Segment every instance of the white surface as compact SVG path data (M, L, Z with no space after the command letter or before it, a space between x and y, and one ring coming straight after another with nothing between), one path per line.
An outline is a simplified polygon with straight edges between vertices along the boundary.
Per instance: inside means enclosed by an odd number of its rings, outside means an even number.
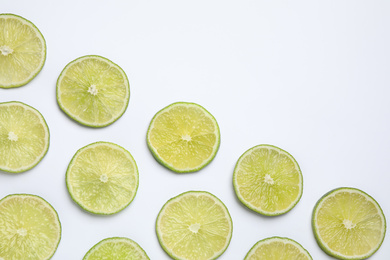
M81 259L91 246L104 238L114 236L126 236L138 242L152 259L169 259L158 243L154 228L156 217L161 207L169 198L188 190L206 190L218 196L230 210L234 226L233 237L227 250L219 259L242 259L256 241L271 236L285 236L296 240L308 250L314 259L330 259L317 245L311 230L311 212L317 200L326 192L340 186L358 187L376 198L390 222L390 123L389 80L390 58L390 1L333 0L327 1L202 0L196 1L170 0L142 0L115 1L77 0L61 1L0 0L0 12L17 14L30 20L40 29L46 40L48 49L46 63L40 74L26 86L16 89L0 90L0 102L18 100L37 108L45 117L50 129L51 141L48 153L38 166L26 173L11 175L0 173L0 197L13 193L28 193L40 195L50 202L59 213L63 228L62 239L53 260ZM112 216L97 216L86 213L72 201L66 189L64 178L67 165L78 148L99 140L115 142L129 150L137 162L140 173L140 185L135 199L124 211ZM65 65L73 59L89 53L107 57L122 67L128 75L131 87L130 105L122 118L107 128L95 129L81 126L67 117L58 107L55 94L56 80ZM215 116L221 128L221 146L213 162L201 171L193 174L176 174L166 169L156 162L147 148L145 137L150 120L160 108L177 101L189 101L201 104ZM236 199L232 185L232 173L238 157L249 148L262 143L273 144L291 153L299 163L304 176L304 194L295 208L287 214L277 217L267 218L248 210ZM371 259L378 260L390 259L390 237L386 237L382 247Z

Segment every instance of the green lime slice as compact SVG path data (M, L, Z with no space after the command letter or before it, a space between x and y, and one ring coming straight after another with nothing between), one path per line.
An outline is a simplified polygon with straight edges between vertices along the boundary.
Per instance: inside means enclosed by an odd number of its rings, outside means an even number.
M315 237L319 245L325 253L339 259L366 259L375 253L379 248L384 240L386 229L386 222L385 217L378 203L370 196L361 190L354 188L346 188L342 187L331 191L324 195L317 203L314 209L312 219L312 225Z
M220 134L218 125L216 120L208 111L198 104L185 102L178 102L165 107L156 114L151 121L147 134L147 144L154 157L163 165L173 171L181 173L198 171L203 168L213 160L218 150L220 142Z
M120 146L113 143L105 142L97 142L88 145L78 150L72 159L68 167L66 174L66 182L68 190L73 200L85 210L97 214L113 214L119 212L129 205L134 198L138 188L139 181L137 165L131 154L127 150Z
M246 151L239 159L236 165L233 176L233 184L237 196L242 203L250 209L264 215L272 216L284 214L292 209L298 202L302 196L303 186L303 181L301 171L295 159L287 152L277 147L269 145L258 145Z
M311 256L306 249L303 248L300 244L293 240L288 238L276 237L271 237L259 241L253 246L247 254L244 260L259 260L257 259L266 260L312 260Z
M111 238L107 238L101 241L92 247L86 254L82 260L100 260L104 259L111 260L149 260L149 258L143 249L137 243L132 240L128 238L120 237L113 237Z
M51 205L41 197L27 194L11 194L0 200L0 259L8 260L15 259L43 260L50 259L54 254L57 248L61 238L61 225L57 213Z
M128 105L130 96L130 89L128 80L124 71L117 65L111 61L103 57L94 55L87 55L79 58L67 64L61 73L57 81L57 101L61 109L70 117L81 124L92 127L103 127L111 124L121 117Z
M229 213L225 205L215 196L210 193L202 191L188 191L173 198L166 202L159 213L156 223L156 231L160 244L167 254L174 259L194 259L198 260L215 259L221 255L227 248L230 242L232 235L232 221Z
M32 168L40 162L47 152L49 147L49 130L44 118L37 110L32 107L20 102L13 101L13 102L0 103L0 170L8 172L15 173L26 171Z
M45 40L38 28L31 22L19 16L12 14L0 14L0 88L9 88L18 87L26 84L29 82L40 72L44 65L46 58L46 45Z

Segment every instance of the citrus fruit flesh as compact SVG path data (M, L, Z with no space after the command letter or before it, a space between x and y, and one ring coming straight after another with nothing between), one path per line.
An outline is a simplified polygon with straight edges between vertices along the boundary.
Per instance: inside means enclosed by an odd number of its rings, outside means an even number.
M34 24L22 17L12 14L0 14L0 42L0 88L9 88L18 87L26 84L32 80L41 70L46 60L46 46L44 38L39 30Z
M147 140L148 146L154 157L164 166L176 172L192 172L200 170L213 160L218 150L220 142L220 134L218 125L216 120L209 112L198 104L185 102L178 102L165 107L156 114L151 121L147 134Z
M270 216L284 214L293 208L301 198L303 186L302 174L298 165L294 158L287 152L277 147L269 145L258 145L246 151L238 160L233 175L233 183L236 194L240 201L249 208L261 214Z
M300 244L293 240L288 238L276 237L271 237L258 241L250 250L247 254L244 260L298 260L312 260L311 256Z
M127 108L130 96L130 89L128 80L124 71L117 65L111 61L103 57L94 55L87 55L79 58L71 62L64 68L57 81L57 101L60 107L66 114L79 123L92 127L102 127L111 124L121 117Z
M101 241L91 248L84 257L83 260L100 260L104 259L115 260L149 260L149 258L143 249L134 241L128 238L118 237L114 237L112 238L108 238Z
M385 217L378 203L370 196L361 190L354 188L338 188L327 193L318 201L314 209L312 224L315 237L321 248L328 254L339 259L366 259L377 251L381 245L385 236L386 226Z
M14 101L10 102L0 103L0 170L13 173L22 172L30 169L40 162L47 152L49 145L49 130L44 118L37 110L23 103Z
M61 236L61 228L59 219L57 213L50 204L40 197L34 195L24 194L15 194L7 196L0 201L0 259L18 259L41 260L50 259L55 252L59 243Z
M216 197L208 192L200 191L190 191L181 194L169 200L162 208L157 218L156 225L156 232L161 246L173 259L190 259L197 260L214 259L218 257L225 251L229 244L232 234L232 223L230 215L225 205Z
M97 142L86 146L77 151L69 164L66 175L66 182L68 190L73 200L84 209L92 213L101 214L113 214L119 212L129 205L134 198L136 194L139 182L137 165L130 153L122 147L113 143L105 142Z

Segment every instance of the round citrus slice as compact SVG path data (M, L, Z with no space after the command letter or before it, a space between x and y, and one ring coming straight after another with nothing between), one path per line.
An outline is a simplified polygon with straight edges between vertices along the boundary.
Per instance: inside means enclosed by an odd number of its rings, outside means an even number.
M42 260L50 259L57 249L61 236L61 226L57 213L51 205L41 197L27 194L14 194L7 196L0 201L0 259L19 259Z
M264 260L292 260L290 259L299 260L312 260L311 256L306 249L303 248L300 244L293 240L288 238L276 237L271 237L259 241L253 246L247 254L244 260L255 260L259 259Z
M221 255L227 248L230 242L232 235L232 221L229 213L225 205L215 196L207 192L201 191L190 191L181 194L169 200L162 208L157 218L156 225L156 231L160 244L167 254L174 259L188 259L198 260L215 259Z
M178 102L165 107L156 114L151 121L147 134L147 144L154 157L164 166L176 172L192 172L197 171L203 168L213 160L218 150L220 142L220 134L218 125L216 120L208 111L198 104L185 102Z
M14 101L10 102L0 103L0 170L13 173L23 172L32 168L40 162L47 152L49 145L49 130L44 118L37 110L23 103Z
M108 238L101 241L92 247L86 254L82 260L100 260L104 259L117 260L149 260L149 258L143 249L137 243L132 240L128 238L118 237L111 237L113 238Z
M12 14L0 14L0 32L2 32L0 38L0 88L9 88L18 87L26 84L29 82L40 72L44 65L46 58L46 45L45 40L38 28L31 22L19 16Z
M277 147L269 145L258 145L248 150L239 158L234 170L233 179L234 188L237 196L242 203L249 208L261 214L270 216L281 215L291 210L298 202L302 196L303 184L301 171L295 159L287 152Z
M386 224L385 217L378 203L370 196L361 190L354 188L338 188L327 193L318 201L313 211L312 224L315 237L319 245L325 253L339 259L366 259L375 253L379 248L384 240L386 229Z
M137 165L131 154L122 147L113 143L105 142L97 142L88 145L78 150L72 159L68 167L66 174L66 182L68 190L73 200L85 210L97 214L113 214L119 212L129 205L134 198L137 191L139 182Z
M92 55L88 55L79 58L69 63L62 71L57 81L57 101L61 109L70 117L81 124L92 127L103 127L111 124L121 117L127 108L130 96L130 89L128 80L124 71L117 65L104 57Z

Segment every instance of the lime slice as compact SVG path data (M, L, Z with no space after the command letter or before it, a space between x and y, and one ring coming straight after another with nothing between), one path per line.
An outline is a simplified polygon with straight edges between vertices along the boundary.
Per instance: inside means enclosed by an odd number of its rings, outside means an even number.
M271 237L259 241L253 246L247 254L244 260L259 260L257 259L266 260L292 260L290 259L299 260L312 260L311 256L300 244L293 240L288 238L276 237Z
M97 142L88 145L78 150L72 159L68 167L66 174L66 182L69 193L74 201L87 211L97 214L113 214L119 212L129 205L136 195L139 183L137 166L135 161L130 153L122 147L113 143L105 142Z
M379 205L371 196L360 190L353 188L339 188L326 193L317 203L313 212L312 225L315 237L320 247L328 254L339 259L365 259L369 257L377 251L383 242L386 230L386 224L385 217Z
M145 252L137 243L132 240L128 238L118 237L111 237L113 238L108 238L101 241L92 247L87 253L82 260L100 260L104 259L115 260L149 260L149 258Z
M10 102L0 103L0 170L13 173L22 172L32 168L40 162L47 152L49 145L49 129L42 115L35 109L23 103L13 101L15 102Z
M218 150L220 142L220 134L218 125L216 120L208 111L198 104L183 102L178 102L170 105L159 111L152 119L147 134L147 140L148 146L154 157L164 166L176 172L192 172L200 170L212 161Z
M162 208L157 218L156 225L156 231L160 244L167 254L176 259L192 259L196 260L215 259L221 255L227 248L230 242L232 235L232 221L229 213L225 205L216 197L208 192L200 191L190 191L181 194L169 200Z
M7 196L0 201L0 259L8 260L15 259L43 260L50 259L57 249L61 236L61 225L57 213L51 205L41 197L27 194L15 194Z
M125 73L120 67L108 59L99 56L91 55L87 55L79 58L71 62L64 68L59 77L57 83L57 100L60 107L67 115L76 121L84 125L92 127L102 127L111 124L122 116L128 105L130 94L129 82Z
M41 33L34 24L22 17L12 14L0 14L0 88L9 88L18 87L26 84L32 80L41 70L44 65L46 58L46 45L45 40Z
M258 145L246 151L239 159L234 170L233 179L234 188L237 196L242 203L249 208L261 214L270 216L281 215L291 210L298 202L302 196L303 184L301 171L295 159L287 152L277 147L269 145Z

